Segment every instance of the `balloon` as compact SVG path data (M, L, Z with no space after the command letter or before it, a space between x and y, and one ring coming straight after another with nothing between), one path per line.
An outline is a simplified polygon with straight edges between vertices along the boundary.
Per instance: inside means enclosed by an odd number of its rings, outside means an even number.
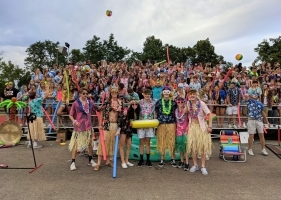
M111 10L107 10L106 13L106 14L109 18L112 14L112 11Z
M235 57L235 59L239 61L243 59L243 55L241 54L237 54Z

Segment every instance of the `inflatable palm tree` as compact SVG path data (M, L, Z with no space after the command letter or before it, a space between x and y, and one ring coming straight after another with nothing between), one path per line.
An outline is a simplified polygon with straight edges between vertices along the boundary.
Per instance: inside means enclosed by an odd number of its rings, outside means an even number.
M0 103L0 107L5 107L6 105L7 110L10 109L9 118L10 121L15 121L16 113L17 108L19 110L20 110L28 105L26 103L21 101L17 101L17 100L14 96L12 99L8 99Z

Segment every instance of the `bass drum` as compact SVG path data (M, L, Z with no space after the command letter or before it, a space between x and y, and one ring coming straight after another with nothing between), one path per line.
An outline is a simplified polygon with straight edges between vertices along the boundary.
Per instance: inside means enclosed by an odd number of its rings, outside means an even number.
M7 122L3 122L0 126L0 143L2 143L2 145L13 145L17 144L20 140L22 136L22 130L21 126L17 123L12 121L5 121Z

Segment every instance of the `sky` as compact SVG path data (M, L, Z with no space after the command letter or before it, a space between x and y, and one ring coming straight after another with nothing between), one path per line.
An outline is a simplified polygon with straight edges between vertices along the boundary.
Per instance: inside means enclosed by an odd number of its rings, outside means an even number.
M81 49L85 46L86 41L92 39L94 35L106 40L112 32L119 45L138 51L142 51L144 41L148 37L153 35L157 38L162 40L163 44L168 44L180 47L194 46L197 41L209 38L217 54L223 55L226 61L236 63L234 56L240 52L243 56L242 64L249 67L257 56L253 49L265 39L281 37L281 0L182 0L67 0L58 0L54 1L44 0L0 0L0 49L3 53L4 62L10 60L21 67L24 67L25 52L28 47L35 42L47 40L58 42L62 45L66 42L70 43L70 48ZM112 10L112 17L106 17L106 10Z

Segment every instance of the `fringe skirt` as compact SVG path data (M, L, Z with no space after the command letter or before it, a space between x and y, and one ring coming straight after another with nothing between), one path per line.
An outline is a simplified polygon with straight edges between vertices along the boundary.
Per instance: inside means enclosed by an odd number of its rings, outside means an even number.
M33 121L33 123L29 122L30 132L32 140L42 141L47 139L46 138L46 137L44 129L44 125L42 117L37 117L36 120ZM28 141L30 138L28 133L27 137Z
M73 131L72 134L69 146L69 150L72 151L74 147L75 148L77 152L81 152L83 149L88 147L91 143L92 135L92 131L90 130L86 130L88 131L76 132L78 131Z
M105 142L104 140L106 152L106 156L113 156L114 154L115 139L115 135L117 130L117 123L110 123L109 130L110 131L107 131L103 130L104 136ZM101 142L102 144L101 140L98 145L97 155L102 155L102 149Z
M175 147L176 152L183 153L187 152L187 145L188 139L187 135L182 134L181 136L176 136Z
M160 124L157 129L157 148L158 152L162 155L165 155L165 151L167 147L168 149L170 154L172 155L174 151L175 147L176 128L176 124L174 123L170 124Z
M189 130L188 135L188 145L187 152L194 154L197 156L211 155L212 151L212 143L211 136L209 133L205 132L203 132L199 124L196 124L192 123Z

